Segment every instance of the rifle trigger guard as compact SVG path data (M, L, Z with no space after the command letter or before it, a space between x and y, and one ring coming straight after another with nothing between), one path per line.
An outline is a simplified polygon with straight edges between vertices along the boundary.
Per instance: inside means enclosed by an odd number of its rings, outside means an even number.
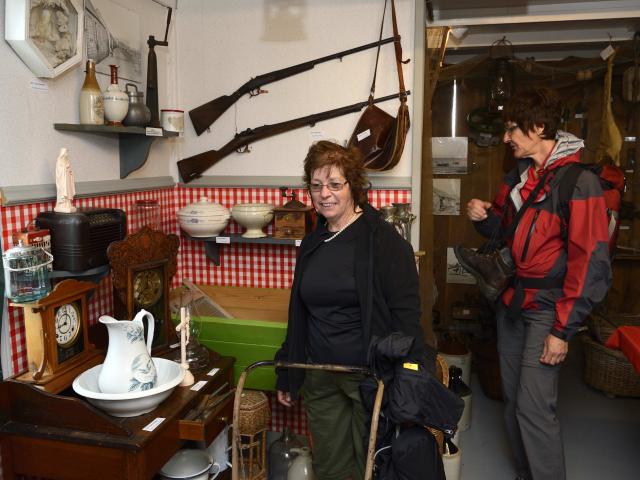
M248 144L243 146L236 149L237 154L238 153L250 153L251 151Z
M249 91L249 96L251 97L255 97L260 95L261 94L268 93L268 90L262 89L259 87Z

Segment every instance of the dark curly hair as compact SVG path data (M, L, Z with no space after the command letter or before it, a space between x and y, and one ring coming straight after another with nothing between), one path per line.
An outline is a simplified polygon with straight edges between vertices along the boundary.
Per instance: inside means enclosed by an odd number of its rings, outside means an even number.
M328 167L336 167L340 169L349 184L355 207L367 204L367 192L370 186L362 161L361 153L355 147L347 148L333 142L323 140L315 143L311 146L304 161L304 174L303 179L308 189L314 171Z
M544 128L541 134L541 138L553 140L556 136L557 131L562 119L562 112L563 108L561 100L557 92L548 88L542 87L535 87L516 94L511 98L505 107L503 114L503 120L506 122L514 122L527 135L534 130L535 126L543 126Z

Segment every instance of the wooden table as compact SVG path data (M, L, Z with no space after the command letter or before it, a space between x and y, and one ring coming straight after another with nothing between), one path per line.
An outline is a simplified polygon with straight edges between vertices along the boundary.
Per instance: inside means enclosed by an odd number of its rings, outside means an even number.
M96 409L69 390L57 395L50 394L18 381L8 380L0 383L0 438L3 478L9 480L19 475L33 476L55 480L84 480L151 479L181 446L185 440L205 441L208 445L232 418L233 394L218 405L203 419L188 421L183 418L200 403L204 394L209 394L226 384L221 393L233 385L232 374L234 359L229 356L211 362L208 368L196 376L196 381L203 380L207 382L198 392L188 387L177 387L168 399L152 412L137 417L125 418L112 417ZM158 418L165 418L154 430L148 432L142 429ZM214 368L220 369L213 377L206 374Z

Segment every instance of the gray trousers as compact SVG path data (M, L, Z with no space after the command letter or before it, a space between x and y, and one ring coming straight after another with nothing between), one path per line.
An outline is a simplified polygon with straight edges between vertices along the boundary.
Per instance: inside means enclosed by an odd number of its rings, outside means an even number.
M539 361L543 350L544 342L555 320L555 311L522 311L518 319L514 321L505 318L505 311L503 307L497 312L498 344L505 410L504 414L508 436L516 464L517 474L527 479L540 480L562 480L566 479L563 444L560 426L556 413L560 365L550 366Z

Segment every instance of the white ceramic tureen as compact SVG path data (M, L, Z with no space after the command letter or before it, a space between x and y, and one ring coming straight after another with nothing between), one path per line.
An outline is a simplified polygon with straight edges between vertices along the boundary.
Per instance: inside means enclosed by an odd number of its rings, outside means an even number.
M245 203L232 206L232 216L235 221L247 229L242 236L246 238L259 238L268 236L261 230L273 219L274 213L274 205L263 203Z
M222 232L227 226L230 216L229 210L221 204L211 202L207 197L202 197L198 202L188 205L177 211L177 215L179 222L181 228L192 237L211 237L216 236Z

